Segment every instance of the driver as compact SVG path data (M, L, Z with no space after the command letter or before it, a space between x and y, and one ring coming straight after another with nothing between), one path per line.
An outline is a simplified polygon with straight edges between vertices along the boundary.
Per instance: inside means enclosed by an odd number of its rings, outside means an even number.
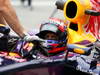
M47 48L47 50L49 54L49 55L53 55L58 54L65 51L66 49L66 45L67 41L66 38L67 36L66 25L63 21L57 18L49 18L49 20L41 24L40 28L40 32L36 35L40 37L38 38L41 38L47 41L41 45L43 45L46 50Z
M31 56L30 53L33 54L34 54L34 51L35 53L37 49L40 53L41 53L47 56L52 55L53 55L64 52L66 49L67 40L66 39L67 34L66 29L65 23L61 20L56 18L49 18L51 19L47 20L47 22L42 23L40 27L40 32L37 34L35 36L40 37L38 38L43 39L42 41L38 40L40 41L34 40L33 43L29 41L24 41L24 42L19 40L16 44L17 44L15 47L15 49L13 48L11 48L15 50L11 50L11 51L19 54L23 57L26 57ZM29 33L29 34L34 36L34 35L34 34ZM36 43L34 42L37 41ZM38 42L40 43L37 43Z

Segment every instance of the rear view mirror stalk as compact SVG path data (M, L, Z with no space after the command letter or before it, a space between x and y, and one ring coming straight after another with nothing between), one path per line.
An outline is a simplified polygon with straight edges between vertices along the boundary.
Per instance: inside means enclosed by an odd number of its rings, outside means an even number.
M93 16L100 16L100 12L99 12L92 10L87 10L86 9L85 14Z

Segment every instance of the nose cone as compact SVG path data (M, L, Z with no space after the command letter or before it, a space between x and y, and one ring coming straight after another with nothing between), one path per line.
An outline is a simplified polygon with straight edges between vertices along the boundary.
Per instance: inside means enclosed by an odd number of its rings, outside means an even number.
M91 9L90 0L67 0L64 6L64 15L66 19L70 21L75 23L79 22L83 23L82 24L86 22L86 21L89 17L89 16L85 14L85 10Z

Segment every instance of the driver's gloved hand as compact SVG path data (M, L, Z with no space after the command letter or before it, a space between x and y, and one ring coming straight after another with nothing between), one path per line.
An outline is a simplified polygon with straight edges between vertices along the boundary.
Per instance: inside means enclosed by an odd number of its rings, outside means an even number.
M35 40L40 41L44 41L44 40L35 35L31 36L29 35L25 35L25 38L24 36L23 40L28 41L34 41Z

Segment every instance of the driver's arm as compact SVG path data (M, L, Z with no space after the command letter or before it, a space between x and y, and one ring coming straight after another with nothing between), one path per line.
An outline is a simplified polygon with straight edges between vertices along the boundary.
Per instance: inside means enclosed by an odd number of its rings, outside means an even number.
M25 31L23 27L22 27L19 21L17 16L16 15L15 11L12 6L9 0L0 0L0 22L1 24L5 24L4 19L8 25L21 37L22 37L26 34L24 33Z

